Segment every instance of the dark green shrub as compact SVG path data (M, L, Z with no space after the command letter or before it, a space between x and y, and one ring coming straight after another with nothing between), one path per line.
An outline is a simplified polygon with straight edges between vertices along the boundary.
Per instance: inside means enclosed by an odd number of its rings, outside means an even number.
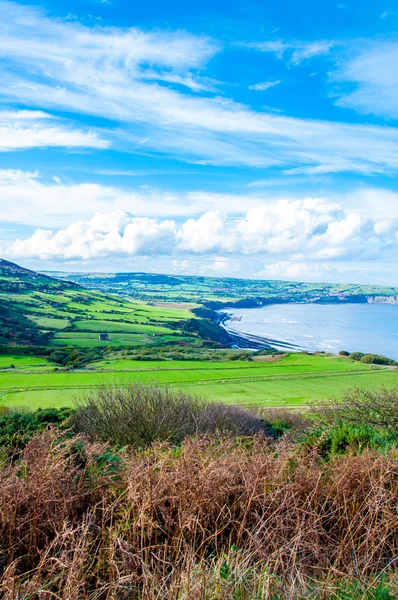
M366 449L372 448L382 452L398 446L398 438L395 438L387 433L370 426L362 425L352 425L344 423L340 423L330 429L320 428L313 430L304 437L303 444L306 448L317 448L320 455L326 460L350 452L357 455L361 453Z
M364 355L364 353L358 352L353 352L349 354L349 357L351 360L360 361Z
M376 358L375 355L371 354L366 354L361 358L361 362L367 364L374 364L375 358Z
M314 412L314 416L320 423L329 427L333 427L337 424L344 423L355 426L370 426L388 432L393 435L398 435L398 387L387 388L383 387L374 389L363 389L359 388L348 391L343 397L320 409Z
M87 435L92 439L111 443L120 446L131 445L141 449L147 447L156 441L168 441L175 444L181 443L186 436L209 433L216 434L250 435L260 432L272 433L272 429L256 415L242 408L231 405L205 402L198 398L172 388L155 385L131 384L123 387L119 386L104 387L87 394L79 405L73 420L75 429Z
M72 408L63 408L59 409L54 408L50 409L39 409L32 412L26 411L14 411L10 409L0 413L0 447L8 447L10 452L23 449L26 444L33 436L47 428L50 425L60 426L67 425L67 421L74 411Z

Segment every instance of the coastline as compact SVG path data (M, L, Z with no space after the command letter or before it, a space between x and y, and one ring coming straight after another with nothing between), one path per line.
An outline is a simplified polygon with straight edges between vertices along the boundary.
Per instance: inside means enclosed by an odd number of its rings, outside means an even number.
M269 349L282 350L296 352L300 352L302 348L294 344L286 342L253 334L245 333L235 330L231 327L226 326L226 322L230 320L231 313L221 311L217 311L217 313L220 317L218 323L228 334L232 342L232 347L242 348L257 350Z
M233 304L214 312L214 317L229 337L228 346L245 349L290 352L323 352L337 354L342 349L386 356L398 361L397 346L398 339L397 316L398 306L393 303L368 303L360 308L357 303L350 303L352 307L329 309L330 303L323 303L323 307L306 302L289 303L291 308L273 305L266 308L268 325L263 326L261 315L258 322L257 317L247 316L247 325L245 315L251 312L251 308L265 308L260 306L238 309ZM302 305L314 305L308 312ZM384 304L384 307L375 308L377 304Z

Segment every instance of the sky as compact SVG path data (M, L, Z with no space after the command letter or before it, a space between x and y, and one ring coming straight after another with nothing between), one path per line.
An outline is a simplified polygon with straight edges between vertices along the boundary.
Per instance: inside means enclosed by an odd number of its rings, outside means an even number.
M21 3L0 1L0 256L33 269L75 271L136 271L291 280L398 285L398 6L395 0L300 0L204 0L200 3L115 0L53 0Z

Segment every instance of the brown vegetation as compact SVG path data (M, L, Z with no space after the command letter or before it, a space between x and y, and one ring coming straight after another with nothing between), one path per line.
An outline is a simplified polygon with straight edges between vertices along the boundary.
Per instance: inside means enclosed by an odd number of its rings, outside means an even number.
M2 465L0 490L0 564L4 567L1 592L3 600L61 598L66 600L107 599L195 599L372 598L371 588L393 570L398 552L398 457L392 453L389 457L365 452L359 456L348 455L323 462L315 450L302 449L283 440L271 443L262 435L243 440L196 437L186 439L180 448L158 443L143 452L112 453L104 444L93 443L81 438L62 439L55 429L31 440L17 463ZM360 595L337 596L338 582L343 578L352 578Z

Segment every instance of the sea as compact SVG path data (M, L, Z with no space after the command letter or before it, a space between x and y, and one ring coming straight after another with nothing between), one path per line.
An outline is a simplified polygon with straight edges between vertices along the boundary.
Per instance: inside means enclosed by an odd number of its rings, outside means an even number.
M325 304L289 303L264 306L265 307L239 309L235 308L227 308L222 311L229 315L224 322L225 327L238 333L253 335L268 339L273 347L283 350L300 351L322 351L336 353L342 350L379 354L398 360L398 304Z

